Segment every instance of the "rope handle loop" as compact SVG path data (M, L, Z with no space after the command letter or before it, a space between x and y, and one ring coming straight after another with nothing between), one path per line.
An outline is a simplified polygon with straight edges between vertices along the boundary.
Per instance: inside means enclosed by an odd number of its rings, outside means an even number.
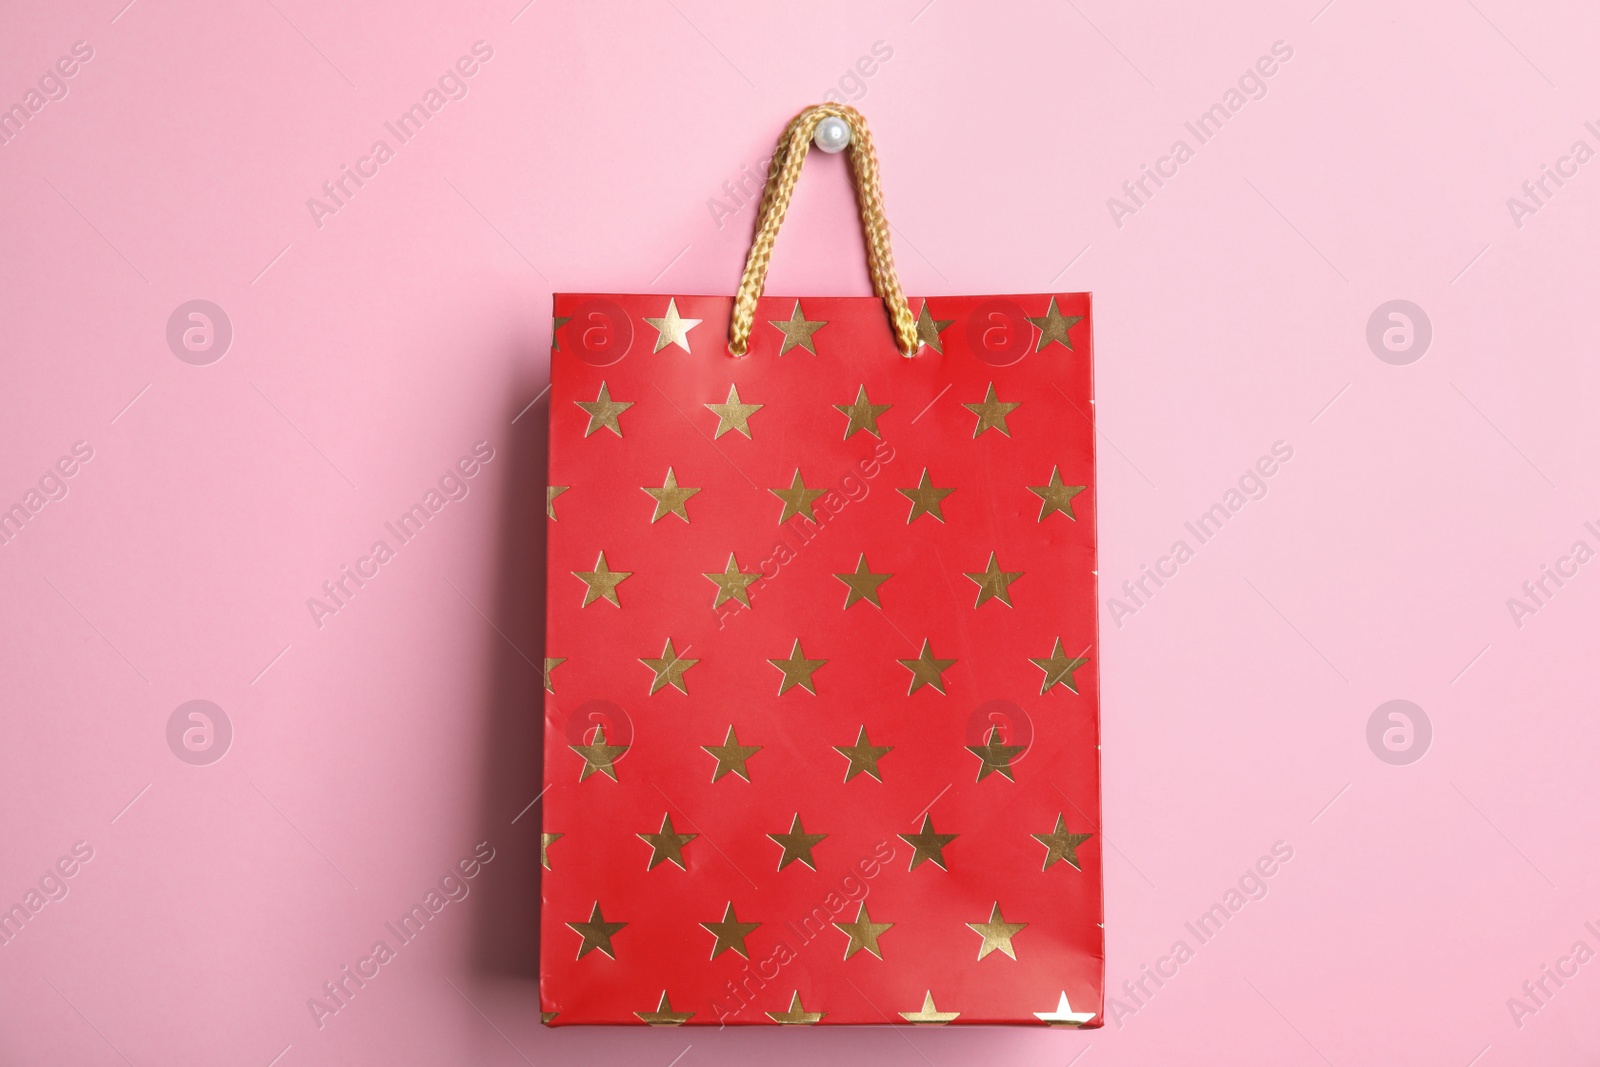
M747 354L758 300L763 291L775 241L787 211L816 127L826 118L837 117L849 124L851 138L847 150L851 162L874 291L883 301L899 349L905 358L913 358L919 346L915 321L895 271L889 226L883 207L877 160L865 119L855 108L842 104L824 104L807 107L791 120L777 144L757 215L756 231L736 296L730 326L729 353L740 358Z

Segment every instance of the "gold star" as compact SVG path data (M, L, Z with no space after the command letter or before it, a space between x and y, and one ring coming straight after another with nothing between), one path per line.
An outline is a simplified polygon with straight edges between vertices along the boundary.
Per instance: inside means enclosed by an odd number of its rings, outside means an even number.
M979 587L978 597L974 606L979 607L990 599L995 599L1009 607L1013 606L1009 592L1009 585L1022 576L1024 572L1005 572L1000 570L997 563L996 554L992 551L985 572L964 572L969 579L974 581Z
M878 591L878 587L893 575L889 573L878 574L871 572L862 552L858 560L855 572L837 573L833 575L849 587L844 608L848 609L852 604L863 600L881 608Z
M657 318L645 317L644 321L659 332L653 351L658 352L670 344L676 344L686 352L691 351L687 333L703 321L699 319L687 319L680 317L675 305L675 299L669 299L669 305L665 316Z
M928 303L925 299L916 321L916 328L919 341L941 355L943 354L942 343L940 336L941 332L952 324L955 320L933 320Z
M933 487L926 468L923 469L919 485L913 488L897 488L897 491L912 501L912 508L907 520L908 525L922 514L930 515L942 523L945 521L942 512L942 500L955 491L954 488L939 488Z
M1006 436L1010 436L1006 419L1009 414L1020 406L1020 402L1004 402L997 399L994 384L990 382L984 401L980 403L964 403L963 405L979 417L973 435L974 439L988 429L996 429Z
M585 763L580 775L580 782L586 780L590 775L599 772L617 782L617 776L614 764L621 755L626 752L629 746L607 744L603 726L596 726L594 740L589 744L568 746L583 758Z
M1068 330L1082 319L1082 316L1063 316L1058 309L1055 299L1052 295L1045 317L1028 317L1028 321L1042 330L1035 351L1040 351L1052 342L1062 343L1070 352L1073 348Z
M1054 466L1047 485L1043 486L1028 486L1029 491L1040 497L1042 502L1038 519L1041 523L1043 518L1052 513L1060 512L1075 521L1075 516L1072 505L1073 498L1085 490L1086 486L1065 486L1059 472L1059 466Z
M568 486L547 486L547 517L553 521L557 519L555 511L555 502L557 497L571 488Z
M989 921L982 923L968 923L969 928L978 933L984 939L977 958L980 960L995 950L999 950L1014 960L1017 958L1012 943L1012 938L1029 924L1025 923L1009 923L1004 920L999 904L994 902Z
M743 572L739 570L734 553L730 553L724 572L703 572L704 576L717 585L718 591L714 600L713 609L732 598L747 607L751 606L748 589L751 584L761 577L760 572Z
M734 728L731 724L728 728L723 744L714 746L700 746L718 761L713 776L713 783L729 773L734 773L748 782L751 781L746 762L764 746L740 745Z
M1035 1012L1036 1017L1051 1027L1080 1027L1094 1019L1095 1013L1073 1012L1065 993L1061 992L1056 1010L1052 1012Z
M540 1012L541 1023L547 1025L549 1024L558 1016L559 1012L555 1012Z
M813 848L825 838L827 834L809 834L805 832L800 816L796 813L793 818L790 829L787 833L767 834L769 838L782 847L782 853L778 867L779 872L792 862L798 861L815 871L816 867L812 855Z
M674 1012L670 1003L667 991L663 989L657 1007L654 1011L635 1011L636 1016L649 1025L658 1026L681 1026L696 1013L692 1012Z
M797 989L793 994L788 1010L784 1012L767 1012L770 1018L781 1024L802 1025L808 1025L817 1024L828 1013L824 1012L806 1012L803 1008Z
M900 1012L902 1018L915 1025L940 1025L947 1024L960 1016L960 1012L941 1012L936 1009L930 990L926 992L922 1007L918 1012Z
M677 654L670 637L666 640L662 656L654 658L642 657L638 660L656 673L651 684L651 694L670 684L686 695L687 691L684 675L685 671L700 662L698 659L684 659Z
M561 833L543 833L541 839L541 866L547 870L551 869L551 865L548 852L550 846L565 835Z
M871 744L864 724L859 729L858 736L854 745L834 746L835 751L846 757L849 762L844 781L848 782L860 773L866 773L881 783L882 779L878 767L878 761L892 750L892 746L875 746Z
M612 937L628 924L624 922L607 922L604 918L598 900L593 905L589 920L585 922L567 922L566 924L582 938L577 957L581 959L589 952L597 949L612 959L616 958L611 942Z
M925 814L920 830L914 834L898 834L901 839L912 846L914 850L908 870L913 870L923 861L930 861L943 870L948 870L943 858L943 848L957 838L958 834L942 834L935 832L930 815Z
M552 351L561 351L558 333L560 328L570 321L572 317L567 317L555 316L552 331Z
M673 468L669 466L666 473L663 486L659 488L641 487L641 490L651 496L656 502L654 512L651 519L652 524L668 514L675 514L686 522L690 521L685 506L690 497L699 492L700 488L680 487Z
M941 694L946 693L941 673L956 663L955 659L943 660L935 658L932 654L929 640L925 639L918 657L913 659L898 659L899 663L912 671L913 676L908 695L913 694L925 685L930 685Z
M1043 834L1031 834L1032 837L1047 848L1047 853L1042 870L1047 870L1057 861L1066 861L1073 869L1082 871L1076 853L1077 847L1091 838L1092 834L1067 832L1063 815L1059 812L1053 832Z
M1044 658L1030 658L1030 662L1044 671L1044 682L1041 689L1041 695L1045 694L1055 685L1064 685L1074 694L1078 693L1074 675L1076 670L1088 664L1089 660L1085 658L1065 656L1061 639L1057 637L1051 656Z
M683 870L687 870L682 851L684 845L696 838L699 834L676 832L671 820L670 813L664 813L659 832L636 834L640 839L651 845L653 851L647 870L652 870L661 863L669 861L677 865Z
M980 782L991 773L998 773L1011 781L1015 780L1010 765L1011 761L1026 750L1026 746L1001 744L999 726L992 726L986 744L966 746L967 750L980 759L980 766L976 780Z
M635 402L614 401L610 396L607 383L602 381L596 400L589 402L573 401L590 416L584 435L585 439L603 427L610 430L618 436L623 436L619 421L620 415L633 406Z
M558 666L567 661L567 657L545 657L544 678L544 689L549 692L554 692L552 673Z
M832 925L848 936L849 942L845 950L844 959L848 959L857 952L864 949L879 959L883 958L877 939L892 927L894 923L878 923L871 920L863 900L859 905L856 919L851 922L836 922Z
M800 685L815 696L816 692L812 675L821 666L827 663L827 659L808 659L803 652L800 640L796 638L790 656L785 659L768 659L769 663L776 667L784 674L778 695L782 695L794 686Z
M843 439L848 440L854 433L864 430L876 438L882 439L877 424L877 419L893 406L887 404L877 405L870 402L863 385L859 385L856 400L851 404L835 404L834 407L850 419Z
M714 935L715 941L710 958L713 960L724 951L732 950L745 959L749 958L744 939L762 924L753 922L740 922L737 918L734 907L730 900L726 906L722 920L718 922L702 922L698 924Z
M785 335L779 353L780 357L794 347L802 347L816 356L813 337L816 331L828 324L824 321L807 320L802 312L800 303L797 299L790 320L769 320L770 324L778 328Z
M719 423L714 434L714 439L718 439L725 433L735 429L749 439L751 435L749 423L750 417L765 405L759 404L749 404L741 402L736 385L731 385L725 403L703 405L718 416Z
M581 606L586 607L597 600L604 599L616 606L621 607L616 588L621 582L631 576L633 572L611 570L603 550L599 554L594 570L586 572L571 572L586 584L586 592Z
M814 522L816 521L813 509L813 502L828 491L824 489L809 489L804 484L800 470L796 468L789 488L785 489L774 488L768 490L784 502L783 513L778 521L780 525L795 516L802 515Z

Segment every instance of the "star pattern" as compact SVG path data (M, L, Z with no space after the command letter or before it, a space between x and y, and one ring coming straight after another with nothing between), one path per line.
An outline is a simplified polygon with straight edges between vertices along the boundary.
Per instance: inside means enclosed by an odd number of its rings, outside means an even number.
M913 854L907 871L913 870L924 861L931 862L942 870L948 870L943 858L943 848L955 840L959 835L952 833L936 833L930 815L924 813L922 825L916 834L898 834L899 837L913 848Z
M725 951L732 951L741 957L749 960L749 953L744 940L762 924L754 922L742 922L738 920L733 903L729 901L726 905L721 921L712 922L700 922L701 926L713 935L715 939L710 958L714 960Z
M785 335L779 351L780 357L795 347L802 347L813 355L817 354L814 342L814 334L828 324L823 321L808 321L802 311L800 301L797 300L789 320L769 320L770 324L780 330Z
M1051 297L1046 314L1041 317L1029 317L1028 321L1041 331L1034 351L1042 351L1048 344L1059 343L1072 352L1073 348L1068 330L1082 320L1082 316L1064 316L1058 309L1056 299Z
M604 919L600 903L596 901L593 905L588 921L566 923L572 930L579 934L581 941L577 955L580 960L589 953L596 950L613 959L617 959L612 944L612 938L629 924L625 922L609 922Z
M1096 440L1087 360L1056 356L1003 364L984 351L977 319L996 306L1034 326L1033 352L1091 350L1083 297L939 298L943 320L922 300L915 321L923 359L898 360L881 308L816 298L811 320L798 300L787 318L770 320L782 343L735 362L714 342L728 320L713 298L685 298L702 319L684 318L674 299L606 296L655 332L638 334L631 358L599 368L553 333L550 471L546 492L551 597L547 630L564 656L544 659L548 766L539 857L551 919L578 937L544 961L544 1008L569 1020L675 1026L759 1021L785 1025L882 1022L863 995L912 1026L1002 1021L1066 1027L1100 1025L1098 934L1100 853L1090 832L1071 832L1050 782L1064 767L1083 821L1092 826L1097 807L1094 557L1094 495L1086 496ZM728 995L706 969L768 959L775 937L797 944L791 890L813 906L857 868L864 842L888 838L899 852L862 894L820 905L803 924L841 952L857 991L822 971L789 981L807 989L747 991L730 1018L702 1006ZM1003 727L959 725L988 699L1026 705L1036 724L1022 746ZM1088 703L1049 713L1030 704L1032 668L1042 671L1041 698L1060 686ZM622 948L621 967L649 975L620 1001L606 986ZM1034 969L1074 988L1051 1011ZM942 1006L903 987L907 973L942 985ZM585 701L613 702L603 728L585 721ZM1041 934L1015 941L1031 924L1007 919L1002 905L1035 920ZM761 819L752 827L715 816L747 809ZM1024 967L983 962L993 954L1015 959L1028 952ZM635 923L607 920L599 896ZM958 709L953 733L933 706ZM768 492L782 502L776 533L769 510ZM675 346L696 358L648 358ZM608 874L613 853L635 874ZM799 348L814 359L774 362Z
M793 517L801 515L815 522L814 502L827 493L826 489L812 489L805 486L801 472L796 468L789 488L773 488L768 491L783 501L784 506L778 522L780 526Z
M586 590L582 605L586 607L599 600L605 600L616 606L621 607L617 589L620 583L630 577L634 572L615 570L610 568L603 550L598 556L594 569L589 571L574 571L573 574L586 584Z
M652 695L669 684L686 695L688 691L684 676L686 671L700 662L698 659L687 659L680 656L674 649L673 642L670 637L666 639L663 651L660 657L641 657L639 661L655 672L649 689Z
M586 744L568 746L584 759L584 764L579 777L580 782L587 780L592 774L599 773L608 777L613 781L618 781L614 763L628 750L629 746L608 744L603 726L596 726L593 741Z
M1075 672L1089 663L1088 659L1083 657L1067 657L1064 652L1062 640L1058 636L1050 656L1042 658L1030 658L1030 662L1044 672L1044 680L1040 691L1041 695L1048 693L1051 688L1061 684L1075 694L1079 692L1075 679Z
M803 1008L799 992L795 991L792 996L788 1009L783 1012L767 1012L768 1016L778 1023L789 1025L811 1025L819 1023L826 1014L825 1012L808 1012Z
M741 401L736 385L730 385L726 400L722 403L706 403L704 406L718 416L718 423L712 440L720 439L726 432L737 431L748 439L752 437L749 422L751 417L765 405L759 404L745 403Z
M639 1011L635 1012L639 1019L649 1025L656 1026L681 1026L694 1016L695 1012L673 1012L667 991L663 988L656 1008L652 1011Z
M993 952L998 951L1014 960L1018 959L1012 943L1013 938L1029 924L1005 922L1000 906L997 901L992 907L988 922L965 924L983 939L977 957L980 961Z
M659 831L652 833L640 833L636 835L651 846L652 854L646 870L654 870L658 865L669 861L686 871L687 867L683 855L684 846L695 839L699 834L677 832L673 825L670 813L664 813Z
M855 920L848 922L835 921L834 925L849 938L844 954L844 959L848 960L859 951L864 950L882 960L883 955L878 943L881 936L893 927L893 923L873 922L867 910L866 904L863 900L859 905Z
M680 317L674 298L669 300L668 308L662 317L645 317L644 321L656 330L658 334L653 351L657 353L669 345L676 345L686 352L691 351L688 333L703 321L699 319L688 319Z
M916 320L917 336L921 344L930 348L942 355L944 351L940 334L952 324L955 320L934 320L928 303L925 299Z
M796 813L793 818L790 829L787 833L770 833L766 835L783 849L777 868L780 872L790 864L797 861L815 871L816 867L811 851L829 835L805 832L800 815Z
M967 746L967 750L981 761L976 780L980 782L993 773L997 773L1011 781L1015 780L1010 764L1018 756L1026 751L1026 746L1002 744L998 725L991 728L985 744Z
M844 605L845 610L859 601L864 601L876 607L883 607L879 599L878 587L894 575L887 573L873 573L867 564L865 554L861 553L854 572L835 573L835 576L849 588Z
M877 419L891 408L891 404L872 404L868 398L865 386L860 385L855 400L852 404L834 404L837 410L848 417L849 422L844 434L844 439L848 439L856 433L863 430L881 440Z
M961 1012L942 1012L937 1009L930 989L925 994L922 1006L918 1011L910 1012L900 1012L901 1017L914 1025L946 1025L960 1016Z
M993 429L1008 437L1011 436L1007 421L1007 417L1020 406L1020 402L1004 402L997 399L995 385L991 382L988 387L984 400L979 403L964 403L963 405L979 417L972 436L976 438L987 431Z
M965 576L977 584L979 588L975 608L980 607L989 600L996 600L1008 607L1014 606L1010 597L1009 588L1010 584L1023 576L1023 572L1003 572L998 566L996 553L991 552L985 572L967 572Z
M811 659L806 656L801 645L801 641L797 638L794 642L790 655L784 659L772 658L767 661L782 672L783 677L780 686L778 696L782 695L798 685L815 695L817 691L813 679L816 670L827 663L827 659Z
M642 491L654 499L655 505L651 520L652 525L667 515L675 515L686 523L691 521L686 509L687 501L702 490L700 488L680 487L674 469L669 466L666 472L662 488L641 487Z
M1061 992L1056 1009L1050 1012L1033 1012L1036 1017L1052 1027L1081 1027L1095 1019L1095 1012L1073 1012L1065 992Z
M1046 485L1042 486L1027 486L1029 491L1040 497L1042 503L1037 521L1042 522L1049 514L1060 513L1076 521L1072 503L1073 498L1085 490L1086 486L1069 486L1064 484L1060 475L1059 466L1054 466Z
M1067 831L1063 814L1058 812L1054 828L1050 833L1029 835L1045 846L1047 851L1042 870L1049 870L1053 864L1064 861L1074 869L1082 871L1076 852L1077 847L1090 839L1092 835L1087 833L1071 833Z
M740 570L734 553L730 553L723 572L705 572L704 576L717 586L717 592L712 605L713 609L730 600L735 600L747 607L751 606L748 589L750 585L761 577L760 572L744 572Z
M575 404L589 415L589 421L583 437L587 438L602 428L611 430L617 437L623 437L623 432L620 425L620 416L635 404L630 401L616 401L610 396L608 384L602 380L595 401L574 401Z
M849 761L844 780L848 782L859 774L865 773L879 782L883 780L878 768L878 761L892 750L892 746L875 746L870 743L867 728L863 725L859 729L855 745L833 747Z
M938 659L932 655L930 639L924 639L919 656L913 659L899 659L898 662L912 672L912 679L907 695L913 694L925 686L930 686L942 695L946 693L943 678L943 672L955 664L955 659Z
M939 488L933 486L928 471L924 468L917 486L912 488L900 488L896 490L912 501L912 507L907 520L908 525L922 515L929 515L941 523L945 522L942 510L942 500L954 492L954 488Z
M742 745L739 741L734 726L729 725L723 744L714 746L700 746L716 759L716 765L712 778L713 784L731 772L747 782L751 781L747 763L763 746Z

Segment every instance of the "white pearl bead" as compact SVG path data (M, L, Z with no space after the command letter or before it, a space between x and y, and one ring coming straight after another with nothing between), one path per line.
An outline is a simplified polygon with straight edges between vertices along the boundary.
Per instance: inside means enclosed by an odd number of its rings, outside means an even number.
M831 154L841 152L851 143L851 133L849 125L842 118L830 116L822 120L815 129L813 140L816 147L822 151Z

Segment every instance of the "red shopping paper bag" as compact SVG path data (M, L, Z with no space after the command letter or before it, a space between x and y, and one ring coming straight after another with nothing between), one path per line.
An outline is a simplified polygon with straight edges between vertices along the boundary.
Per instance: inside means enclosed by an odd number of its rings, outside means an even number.
M824 106L801 113L781 140L739 296L557 294L552 360L540 1007L550 1024L1100 1024L1104 993L1099 819L1095 497L1090 302L1087 294L905 298L895 278L870 142L853 108ZM829 117L848 122L877 298L761 296L767 258L815 126Z

